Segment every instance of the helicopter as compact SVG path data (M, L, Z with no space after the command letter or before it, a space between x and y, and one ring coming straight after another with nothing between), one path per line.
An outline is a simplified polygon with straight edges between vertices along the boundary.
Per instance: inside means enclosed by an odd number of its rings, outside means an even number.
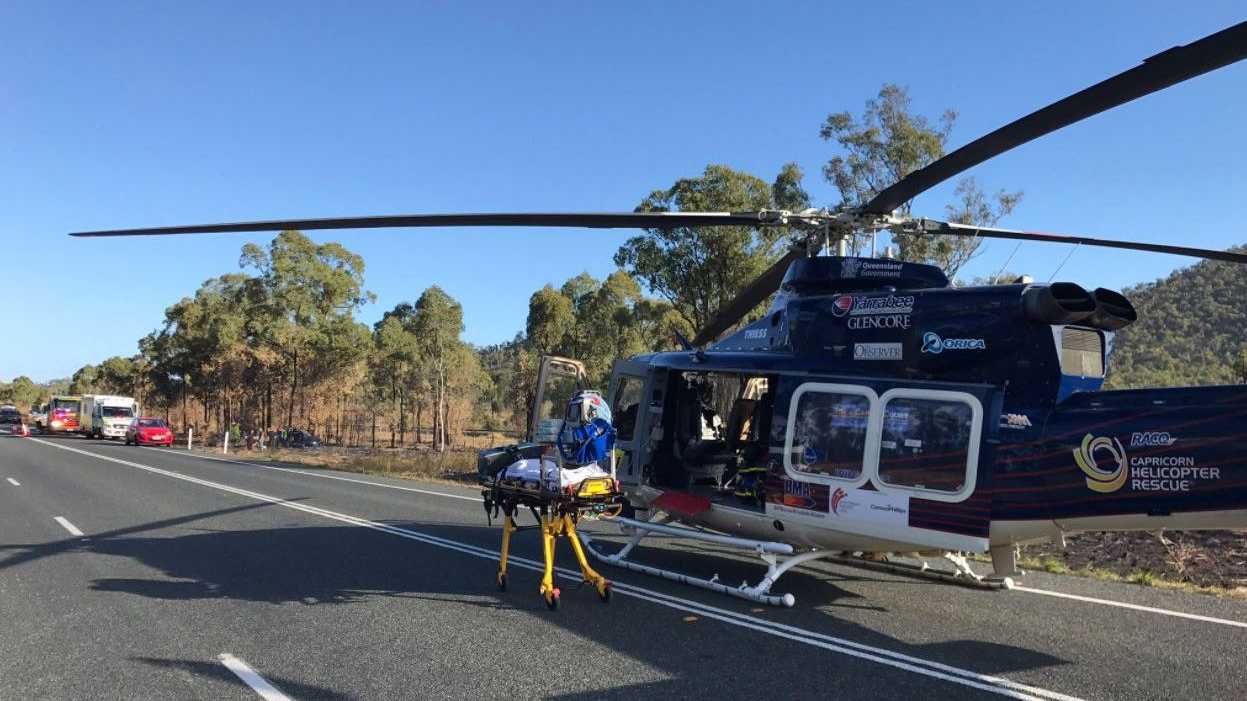
M889 258L847 255L849 236L884 232L1048 242L1174 254L1247 265L1247 253L971 225L898 213L912 198L978 164L1065 126L1247 57L1247 21L1145 59L1141 64L1011 122L908 174L860 206L798 211L425 214L269 221L80 232L70 235L88 237L404 227L578 227L582 228L783 227L799 233L790 250L743 289L678 350L641 355L615 362L606 396L618 435L611 467L626 503L616 520L633 539L609 555L582 532L578 536L597 560L763 603L793 606L793 596L772 594L771 586L793 566L842 553L943 553L955 564L948 577L1009 587L1017 574L1016 545L1087 530L1247 529L1247 459L1241 451L1247 414L1247 385L1104 391L1116 332L1137 320L1137 311L1120 292L1063 282L954 287L939 267ZM650 534L672 535L739 547L761 556L768 572L757 585L736 585L655 568L628 559L637 543ZM559 408L584 381L584 366L574 359L543 357L526 443L504 449L539 455ZM960 553L989 553L994 575L977 576ZM769 308L757 321L741 323L770 298Z

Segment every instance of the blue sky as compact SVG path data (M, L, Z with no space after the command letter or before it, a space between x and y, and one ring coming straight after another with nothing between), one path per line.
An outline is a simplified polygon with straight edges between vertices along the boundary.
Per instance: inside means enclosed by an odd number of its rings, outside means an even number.
M73 240L63 234L74 230L291 217L463 211L631 210L647 192L720 162L771 179L785 161L798 161L818 205L838 201L819 169L834 151L816 135L827 112L860 109L887 80L909 86L917 110L935 116L948 106L960 111L953 146L1168 49L1241 21L1241 2L1014 3L1002 11L997 3L372 3L127 3L11 2L0 4L0 250L0 277L10 290L0 310L0 379L66 377L82 364L136 351L136 339L160 326L163 310L212 276L236 270L240 246L268 235L218 235L161 239ZM1024 189L1025 200L1003 226L1224 248L1246 242L1247 65L1241 63L1137 101L1012 151L971 171L986 188ZM508 339L523 327L530 292L585 270L601 278L612 270L611 255L631 232L462 229L316 232L316 240L339 240L367 260L367 285L379 298L361 314L366 322L436 282L464 304L467 340L484 344ZM1059 277L1094 286L1120 287L1165 275L1189 259L1083 248L1075 252ZM1025 243L1010 267L1046 280L1069 250ZM966 275L994 273L1013 249L1011 241L986 245ZM941 215L952 184L918 198L914 212Z

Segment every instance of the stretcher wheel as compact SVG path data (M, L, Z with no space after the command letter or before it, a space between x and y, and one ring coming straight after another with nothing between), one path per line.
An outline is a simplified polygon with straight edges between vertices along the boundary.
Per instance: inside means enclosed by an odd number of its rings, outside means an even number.
M555 588L545 594L544 598L548 608L553 611L558 609L560 598L560 589Z
M609 603L611 596L611 586L610 582L605 582L597 589L599 597L602 603Z
M499 590L505 592L507 588L507 577L505 573L499 572L496 577Z

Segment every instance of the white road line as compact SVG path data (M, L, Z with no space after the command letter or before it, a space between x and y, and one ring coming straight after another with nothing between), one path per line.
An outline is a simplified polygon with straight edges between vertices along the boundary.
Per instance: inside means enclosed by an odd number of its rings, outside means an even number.
M61 516L57 516L53 519L72 535L81 537L85 534L73 524L65 518Z
M16 480L12 478L6 478L8 482L14 486L21 486L19 482Z
M229 653L223 653L218 656L219 661L260 696L267 701L291 701L291 699L272 685L241 659Z
M1151 607L1104 599L1069 594L1048 590L1031 588L1015 583L1015 589L1062 598L1100 604L1218 624L1247 628L1247 623L1166 609ZM481 498L449 494L437 491L379 483L363 480L290 468L277 467L204 455L193 455L199 458L286 472L295 474L332 479L384 488L413 492L476 502ZM161 450L156 447L149 450Z
M1073 600L1153 613L1187 619L1242 628L1247 628L1247 622L1238 621L1201 615L1142 605L1041 589L1015 584L1014 590Z
M746 615L621 582L613 582L612 589L616 594L644 600L659 605L818 648L1017 699L1060 701L1080 701L1076 697L876 647ZM499 552L488 549L305 504L288 501L256 492L163 469L50 442L35 440L42 444L189 482L329 519L393 535L488 560L497 560ZM542 563L513 555L508 559L512 566L539 572L544 568ZM564 577L579 579L580 572L561 567L556 570Z
M364 480L292 468L286 468L199 454L178 452L177 455L186 455L198 458L241 465L307 476L316 477L403 491L418 493L476 502L480 501L481 497L450 494L438 491L380 483ZM161 451L159 448L149 447L148 450Z

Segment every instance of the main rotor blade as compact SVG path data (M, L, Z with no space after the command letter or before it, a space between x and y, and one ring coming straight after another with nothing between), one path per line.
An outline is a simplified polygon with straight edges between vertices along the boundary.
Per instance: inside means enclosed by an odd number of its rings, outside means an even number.
M1132 241L1101 239L1084 236L1037 232L1030 232L990 227L983 227L930 220L920 220L923 231L930 233L972 237L993 238L1073 244L1181 255L1241 264L1247 264L1247 253L1243 253Z
M805 252L799 248L793 248L748 285L733 300L723 307L715 317L697 333L692 342L696 346L702 346L714 340L724 331L733 325L778 289L788 268L792 262L804 256Z
M1142 64L1052 104L971 142L901 179L878 194L863 207L862 211L873 214L886 214L934 186L982 162L1039 137L1109 109L1243 59L1247 56L1247 22L1243 22L1184 46L1175 47L1144 60Z
M292 230L308 230L416 227L482 227L486 226L669 229L690 226L745 226L778 225L783 223L783 213L771 211L756 212L643 212L609 213L487 213L465 214L426 214L284 220L76 232L70 236L91 237L253 232Z

